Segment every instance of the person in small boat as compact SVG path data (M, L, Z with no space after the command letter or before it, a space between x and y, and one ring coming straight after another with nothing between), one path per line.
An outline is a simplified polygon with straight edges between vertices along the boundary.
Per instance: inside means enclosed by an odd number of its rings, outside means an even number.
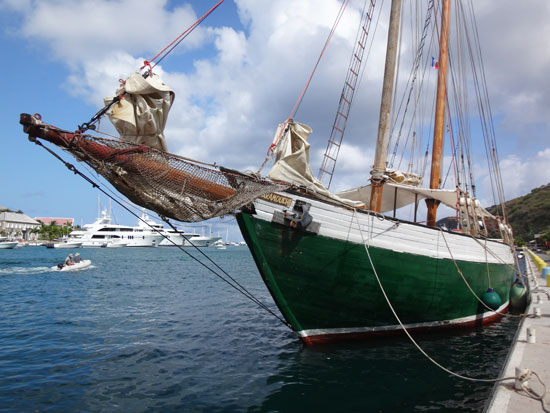
M80 263L82 260L79 254L80 253L76 253L74 257L73 261L76 265L76 263Z
M73 257L72 253L70 253L65 260L64 264L65 266L69 266L74 265L73 258Z

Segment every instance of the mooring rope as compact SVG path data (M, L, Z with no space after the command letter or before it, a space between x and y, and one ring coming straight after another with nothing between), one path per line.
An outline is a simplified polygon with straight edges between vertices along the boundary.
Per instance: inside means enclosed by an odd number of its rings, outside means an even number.
M44 145L36 137L29 137L30 140L44 149L61 162L71 171L85 180L132 215L137 218L166 239L179 249L179 250L187 255L208 270L213 274L239 292L287 326L292 329L291 325L285 320L270 309L243 286L231 276L195 245L189 240L187 240L197 251L205 257L226 276L229 280L220 274L184 249L183 246L178 245L159 230L143 219L128 207L111 195L96 182L77 169L74 165L66 161L54 151ZM178 231L167 219L163 218L174 230Z
M233 277L222 268L214 261L201 250L199 248L192 244L197 250L201 254L211 263L217 268L237 286L238 286L237 290L242 293L262 308L270 313L276 317L286 325L290 327L290 324L289 324L271 310L251 293L243 286ZM165 217L160 218L169 225L173 230L178 231L176 227ZM191 243L191 239L187 240ZM227 283L234 287L231 283ZM212 273L216 274L213 270Z
M527 370L524 375L519 378L521 381L521 389L526 392L528 396L532 398L541 402L541 406L544 412L549 412L545 404L544 398L546 395L546 386L537 373L529 369L525 369ZM532 389L528 385L528 380L533 374L542 386L543 390L542 394L539 394Z
M416 342L400 319L391 303L381 282L371 257L367 243L364 238L360 223L356 215L357 210L353 208L353 216L356 220L359 232L372 269L382 293L392 313L402 329L416 348L431 362L442 370L455 377L470 381L477 382L494 383L509 380L521 380L521 387L527 395L541 402L544 411L549 412L545 407L544 397L546 393L546 387L536 372L528 369L524 373L520 378L512 377L508 377L493 379L483 379L468 377L454 372L440 364L425 352L420 345ZM205 254L195 245L191 243L194 248L207 258L233 282L231 282L178 245L159 230L144 220L116 198L112 196L97 183L81 172L73 165L65 160L51 149L45 146L36 137L29 137L29 140L40 146L65 165L68 169L88 182L95 188L114 201L121 207L147 225L177 247L184 253L222 280L280 321L286 326L292 329L291 325L271 310ZM539 394L527 386L527 380L531 375L535 375L544 388L543 394ZM178 231L168 220L164 220L175 230Z
M515 380L515 377L507 377L499 379L482 379L469 377L453 372L439 363L426 353L418 343L416 342L403 323L395 310L382 284L371 257L369 249L370 248L364 238L360 223L357 217L356 211L354 208L353 217L357 223L359 232L372 269L381 291L392 313L402 329L414 345L428 360L441 369L451 375L465 380L479 382L496 382L508 380Z
M444 231L440 228L441 235L445 243L450 256L457 270L457 271L472 294L477 300L480 303L488 310L502 316L517 317L522 317L522 315L515 315L508 313L502 313L491 308L475 293L458 265L456 260L453 255L450 247L448 243L444 234Z
M529 369L525 369L522 375L518 377L511 376L507 377L492 379L484 379L465 376L452 371L445 367L430 356L416 341L402 322L394 308L382 284L373 262L369 249L369 241L365 241L359 220L357 216L355 208L352 215L356 220L359 232L372 269L381 291L392 313L402 329L413 344L430 362L447 373L455 377L472 382L495 383L511 380L520 381L522 390L530 397L541 402L543 411L550 412L546 409L544 398L546 394L546 386L537 373ZM540 395L532 389L528 384L528 380L533 374L543 387L543 391Z
M488 253L487 238L484 239L485 243L484 247L486 266L488 282L488 288L492 288L492 286L490 274L490 269L488 257Z

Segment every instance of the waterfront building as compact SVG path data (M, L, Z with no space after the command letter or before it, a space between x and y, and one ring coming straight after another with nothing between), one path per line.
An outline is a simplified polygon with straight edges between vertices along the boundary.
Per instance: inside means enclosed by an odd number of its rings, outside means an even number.
M37 233L32 231L40 228L41 224L34 219L22 213L12 212L4 208L0 207L3 212L0 213L0 231L3 235L13 239L33 240L37 238Z

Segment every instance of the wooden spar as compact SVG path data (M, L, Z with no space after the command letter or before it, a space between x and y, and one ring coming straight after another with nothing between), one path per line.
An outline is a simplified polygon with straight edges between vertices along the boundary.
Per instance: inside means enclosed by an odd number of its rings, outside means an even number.
M369 209L376 212L380 212L381 208L383 184L383 178L386 168L386 160L389 135L390 114L396 64L397 46L399 30L401 7L401 0L393 0L391 5L390 22L389 26L385 67L380 113L378 134L374 164L371 173L371 195Z
M449 19L450 0L443 0L441 23L439 62L435 117L434 128L434 134L432 152L432 158L430 178L430 189L439 189L441 164L443 135L444 136L446 84L448 53ZM436 221L437 209L439 202L433 199L427 199L427 226L436 226Z
M221 185L169 166L166 162L161 162L145 155L155 149L142 145L124 149L116 149L92 140L81 139L82 134L62 130L44 123L28 114L21 114L20 121L30 138L40 138L48 141L66 150L77 149L98 161L111 162L134 173L147 174L158 177L165 181L170 183L179 190L183 188L189 192L209 200L217 201L225 199L235 194L234 189ZM129 192L123 191L128 196Z
M174 168L170 168L166 163L160 162L140 154L135 154L128 163L123 166L129 169L142 174L146 173L152 176L156 176L168 185L181 191L183 187L189 193L213 201L219 201L235 195L235 190L230 188L193 175L187 172Z

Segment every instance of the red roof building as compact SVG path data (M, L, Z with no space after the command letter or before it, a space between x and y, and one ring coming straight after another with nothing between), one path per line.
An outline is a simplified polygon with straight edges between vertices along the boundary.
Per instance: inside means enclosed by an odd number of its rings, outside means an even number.
M74 218L70 218L48 217L35 217L34 220L38 221L44 224L45 225L49 225L54 222L59 226L69 225L72 226L74 225Z

